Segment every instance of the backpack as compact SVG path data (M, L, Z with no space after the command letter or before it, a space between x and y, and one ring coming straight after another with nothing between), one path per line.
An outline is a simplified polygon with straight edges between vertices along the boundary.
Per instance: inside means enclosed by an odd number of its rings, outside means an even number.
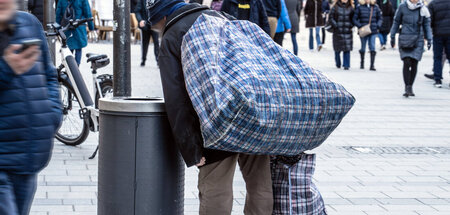
M61 20L61 26L65 27L65 26L69 25L70 21L71 20L75 20L75 11L73 5L73 0L69 0L69 4L66 8L64 12L63 16Z

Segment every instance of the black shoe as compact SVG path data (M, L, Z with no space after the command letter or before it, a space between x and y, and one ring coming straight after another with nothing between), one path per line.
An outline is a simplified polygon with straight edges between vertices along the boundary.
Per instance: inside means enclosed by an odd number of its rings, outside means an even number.
M339 67L337 64L336 66L339 70L341 68L340 64Z
M145 65L145 61L142 61L140 65L142 67L146 66Z
M442 84L441 80L435 80L434 86L438 88L441 88L442 86Z
M364 69L364 62L365 52L360 51L360 59L361 57L360 69Z
M434 74L424 74L424 75L426 78L434 80Z
M375 51L371 51L370 54L370 61L371 59L370 66L370 70L372 71L376 71L375 67L374 66L375 59L376 53Z
M402 95L407 98L411 95L410 94L411 86L405 86L405 93Z
M412 88L412 84L411 86L407 86L408 90L407 89L408 95L409 96L410 96L414 97L415 95L413 92Z
M344 70L349 70L349 67L344 67Z

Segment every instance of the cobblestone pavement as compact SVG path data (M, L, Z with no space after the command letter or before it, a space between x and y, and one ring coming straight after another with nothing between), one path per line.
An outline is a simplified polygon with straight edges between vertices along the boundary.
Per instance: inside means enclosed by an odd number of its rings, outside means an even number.
M390 49L377 53L376 72L359 69L359 57L356 48L352 53L351 71L346 71L335 68L331 40L327 40L324 50L317 52L307 51L307 31L303 29L299 38L300 48L300 57L338 82L343 84L357 99L356 105L339 127L323 145L313 151L318 154L316 172L314 178L324 198L329 214L339 214L352 215L393 214L406 215L413 214L450 215L450 94L448 73L445 72L444 88L440 89L433 88L431 81L424 78L423 74L431 71L432 63L432 52L426 52L423 59L419 64L419 71L414 88L417 97L408 99L402 98L403 86L401 67L398 51ZM52 159L49 165L39 176L39 184L31 214L60 215L79 214L85 215L96 214L97 182L97 159L88 160L98 141L98 134L91 134L86 143L76 147L69 147L56 142ZM138 66L140 62L140 49L138 45L132 45L132 80L134 96L162 96L162 91L160 86L159 73L150 50L148 66L142 68ZM197 168L186 169L185 214L198 214L197 175ZM245 185L237 169L234 184L234 199L233 214L242 214L245 197ZM112 44L90 44L83 52L101 52L112 56ZM89 84L88 65L83 62L82 69ZM290 36L286 34L285 45L291 47ZM112 72L112 64L100 72ZM355 47L359 48L360 41L355 38ZM448 71L447 65L444 71Z

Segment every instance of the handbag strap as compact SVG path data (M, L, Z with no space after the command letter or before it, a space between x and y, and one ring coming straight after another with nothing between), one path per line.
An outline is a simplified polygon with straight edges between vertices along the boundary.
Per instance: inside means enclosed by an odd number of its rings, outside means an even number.
M371 11L369 21L369 25L371 25L371 23L373 12L373 8L371 5Z

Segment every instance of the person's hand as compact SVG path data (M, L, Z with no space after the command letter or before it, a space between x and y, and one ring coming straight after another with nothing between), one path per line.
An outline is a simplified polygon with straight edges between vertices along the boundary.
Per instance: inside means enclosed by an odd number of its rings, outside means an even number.
M291 29L287 29L286 32L289 32L287 33L291 32Z
M391 39L391 47L394 48L395 46L395 39Z
M34 45L28 48L22 52L20 53L14 53L22 46L17 44L14 44L9 46L5 49L3 57L6 62L11 68L16 75L21 75L29 71L36 61L40 55L39 47Z
M140 20L139 27L143 28L144 27L145 27L146 22L144 21L146 20L142 20L141 22Z
M206 161L205 157L202 157L199 163L195 165L198 167L202 167L201 166L205 165Z
M432 42L433 41L429 40L427 42L427 49L430 50L432 46Z

